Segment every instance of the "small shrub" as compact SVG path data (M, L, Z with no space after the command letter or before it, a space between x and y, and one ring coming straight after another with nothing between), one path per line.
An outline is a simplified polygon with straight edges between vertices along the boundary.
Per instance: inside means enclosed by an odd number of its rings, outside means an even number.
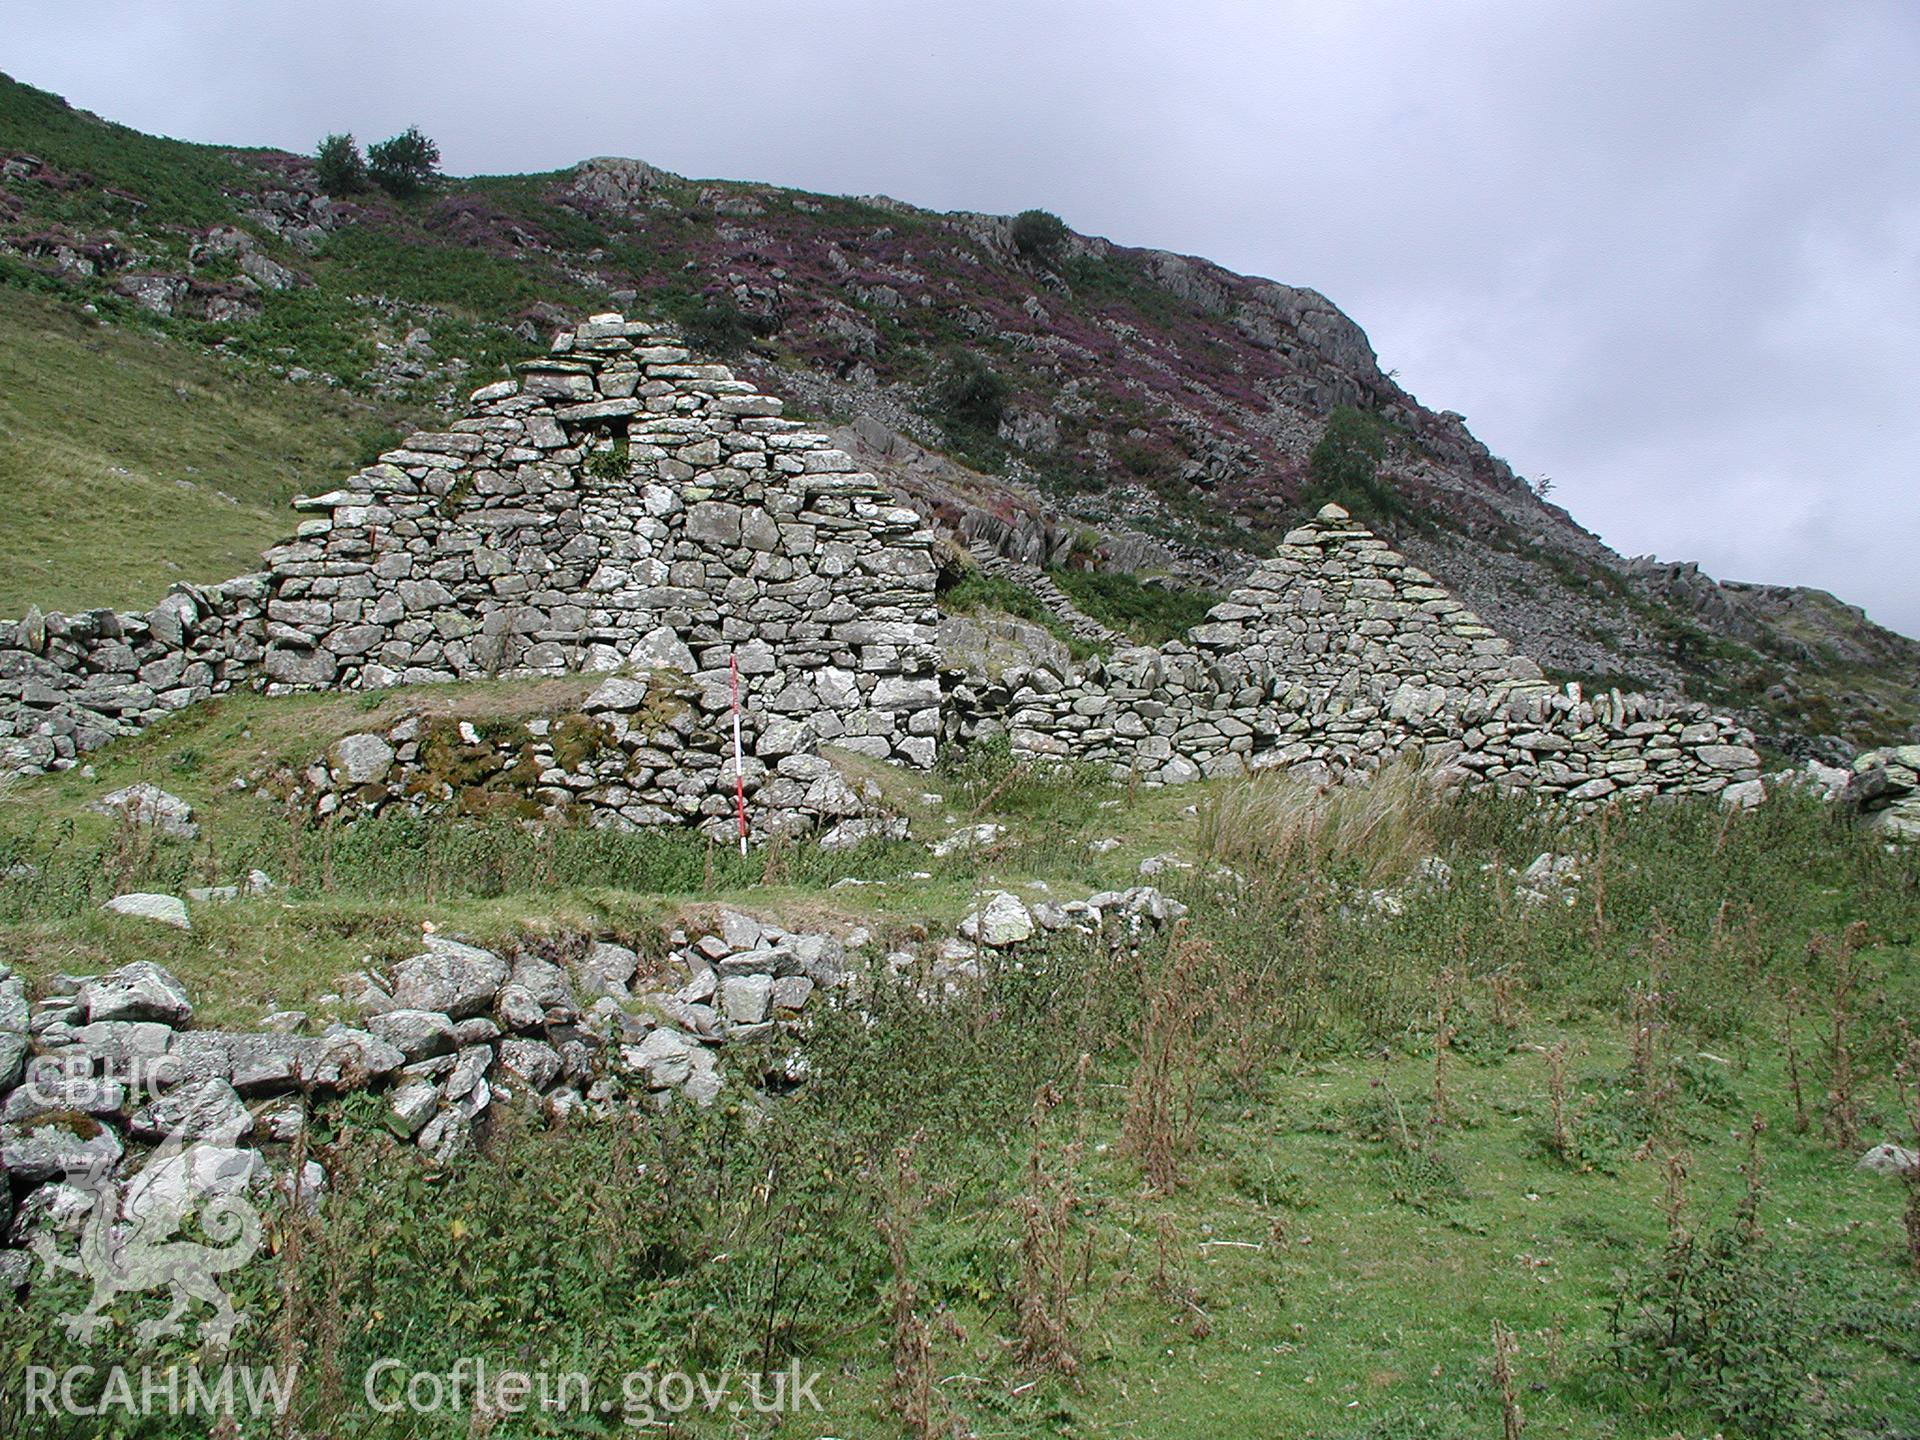
M1678 1388L1748 1436L1803 1435L1820 1420L1820 1390L1815 1371L1822 1328L1810 1303L1806 1281L1757 1233L1735 1224L1700 1240L1676 1225L1660 1258L1620 1282L1609 1321L1615 1363L1632 1375L1656 1381L1667 1398Z
M587 473L597 478L613 481L627 479L630 473L629 445L625 436L615 437L610 445L594 450L583 467Z
M1017 214L1012 223L1012 237L1015 248L1022 258L1032 263L1051 266L1057 262L1069 232L1063 221L1053 213L1038 209L1031 209Z
M351 133L336 133L325 136L316 153L316 169L320 186L328 195L337 197L365 192L369 183L368 165Z
M720 357L731 357L745 351L757 335L771 332L776 326L742 310L730 295L723 294L702 294L664 303L663 307L674 321L690 346L697 351Z
M1334 410L1308 459L1309 482L1302 499L1312 509L1335 502L1357 517L1377 520L1401 514L1404 508L1391 487L1379 480L1378 469L1386 453L1386 431L1380 419L1356 407L1342 406Z
M422 191L437 177L440 158L439 146L411 125L399 135L370 146L367 152L367 174L372 182L395 197L404 198Z
M996 430L1004 414L1011 387L1006 379L971 351L956 350L947 356L935 380L933 398L938 412L947 423L965 430L990 433Z

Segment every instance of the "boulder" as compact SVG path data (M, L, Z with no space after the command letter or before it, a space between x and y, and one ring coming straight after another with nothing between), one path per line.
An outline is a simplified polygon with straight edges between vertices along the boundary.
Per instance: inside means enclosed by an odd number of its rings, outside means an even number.
M133 892L116 896L103 904L103 910L124 916L152 921L188 931L192 928L185 903L179 897L155 893Z
M138 825L148 826L161 834L180 839L197 839L200 827L194 822L192 807L185 801L148 782L140 783L115 791L92 803L88 809Z
M190 1022L194 1010L183 983L161 966L147 962L136 962L80 985L77 999L89 1023L124 1021L156 1022L178 1028ZM164 900L179 909L181 929L186 927L184 906L175 898L160 896L121 896L110 907L129 899Z
M186 1141L214 1140L231 1146L252 1133L255 1121L229 1082L218 1078L206 1078L178 1085L162 1097L135 1111L129 1122L130 1133L139 1138L156 1141L171 1137Z
M125 1105L126 1089L118 1080L94 1076L86 1063L70 1067L53 1057L42 1057L27 1070L25 1082L11 1092L0 1107L0 1121L10 1124L29 1123L50 1115L111 1115Z
M511 982L501 988L495 1000L494 1013L501 1027L508 1032L531 1031L545 1024L547 1009L527 986Z
M457 942L429 941L430 949L398 964L394 969L393 998L398 1008L438 1012L456 1021L485 1013L510 972L507 964L491 952Z
M180 1221L191 1211L202 1211L216 1198L238 1196L268 1176L266 1162L258 1151L198 1142L171 1154L161 1151L129 1181L121 1199L121 1216L127 1220Z
M1899 1175L1920 1171L1920 1153L1891 1143L1883 1143L1867 1151L1857 1163L1856 1168L1873 1173L1887 1175Z
M692 1073L691 1055L697 1047L675 1030L663 1026L648 1034L640 1043L621 1047L621 1058L628 1068L641 1074L648 1088L657 1090L672 1088L684 1084Z
M535 1093L544 1092L558 1079L562 1066L560 1055L549 1045L539 1041L515 1038L502 1041L498 1059L501 1068L516 1075Z
M83 1172L92 1166L111 1167L124 1151L118 1136L109 1128L92 1121L79 1121L65 1115L26 1123L0 1125L0 1168L16 1180L32 1187L67 1174Z
M623 999L628 993L628 985L638 968L638 955L629 948L608 942L595 942L576 966L576 974L584 994L591 996L607 995Z
M770 1008L773 982L770 976L761 974L731 976L720 981L718 991L721 1009L732 1024L757 1024L766 1019Z
M450 1052L455 1048L454 1023L447 1014L436 1011L410 1008L399 1008L367 1018L367 1031L398 1049L408 1062Z
M394 762L395 750L382 735L361 733L344 737L333 745L330 753L337 782L348 787L357 787L386 779Z
M990 893L977 909L963 919L959 927L960 933L970 940L997 948L1003 948L1018 944L1032 936L1035 926L1031 913L1019 897L1002 890Z
M403 1138L412 1138L425 1126L439 1108L440 1096L439 1087L429 1079L414 1079L396 1086L389 1096L388 1125Z

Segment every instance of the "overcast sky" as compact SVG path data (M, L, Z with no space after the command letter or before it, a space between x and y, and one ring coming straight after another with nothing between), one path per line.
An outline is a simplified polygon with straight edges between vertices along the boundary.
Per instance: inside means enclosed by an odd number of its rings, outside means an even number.
M437 140L452 173L550 170L596 154L633 155L689 176L761 180L835 193L883 193L933 209L1053 209L1080 231L1189 253L1325 293L1365 327L1385 367L1430 407L1463 411L1476 434L1624 553L1700 560L1715 576L1824 586L1911 635L1920 629L1920 6L1904 0L1403 3L1110 3L889 0L528 4L521 0L338 0L302 7L253 0L97 0L85 5L9 5L0 69L136 128L196 140L309 149L332 129L376 140L416 123Z

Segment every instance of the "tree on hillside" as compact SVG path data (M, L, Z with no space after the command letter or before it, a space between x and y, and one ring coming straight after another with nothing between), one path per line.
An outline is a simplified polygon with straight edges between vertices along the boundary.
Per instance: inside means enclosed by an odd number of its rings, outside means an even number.
M1313 509L1330 501L1341 505L1358 518L1375 520L1400 513L1403 508L1393 489L1379 478L1378 469L1387 452L1387 434L1379 417L1352 406L1336 407L1308 458L1309 481L1302 498Z
M440 155L437 144L420 132L417 127L411 126L399 135L370 146L367 153L369 175L373 182L395 197L409 196L424 188L437 177Z
M1043 210L1034 209L1022 212L1012 221L1012 241L1021 256L1032 262L1051 266L1056 263L1068 234L1067 226L1056 214Z
M1006 379L970 351L956 350L948 354L935 380L934 397L942 416L949 424L990 434L995 431L1003 415L1010 388Z
M349 132L326 135L316 152L316 168L321 189L330 196L341 196L365 191L368 183L367 165L353 136Z

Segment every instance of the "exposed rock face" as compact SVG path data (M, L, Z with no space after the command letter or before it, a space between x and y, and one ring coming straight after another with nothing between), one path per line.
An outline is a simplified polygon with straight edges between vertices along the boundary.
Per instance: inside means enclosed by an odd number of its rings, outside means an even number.
M1847 796L1869 828L1891 840L1920 841L1920 744L1864 752L1854 760Z
M572 171L564 193L566 202L582 210L629 218L643 214L653 204L656 189L668 175L643 161L624 157L599 157L583 162Z

